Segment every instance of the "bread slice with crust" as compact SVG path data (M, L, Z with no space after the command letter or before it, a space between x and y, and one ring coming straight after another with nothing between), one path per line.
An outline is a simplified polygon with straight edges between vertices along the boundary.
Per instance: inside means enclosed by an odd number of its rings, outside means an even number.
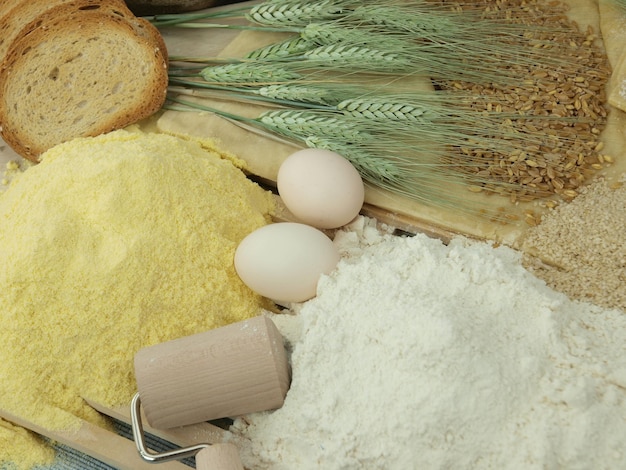
M2 32L0 35L0 65L12 39L12 35L10 30L13 26L13 23L17 23L21 25L20 18L16 16L13 12L20 4L27 0L0 0L0 31Z
M87 9L95 9L125 18L135 28L137 32L148 40L154 41L166 52L166 47L160 32L147 20L135 16L122 0L16 0L16 4L3 16L0 15L0 30L2 34L0 38L0 65L2 62L14 40L47 21L52 17Z
M33 161L38 161L39 155L52 146L76 137L97 135L132 124L155 113L163 105L167 88L167 58L166 51L147 28L141 29L122 15L108 13L99 8L73 8L70 3L48 11L36 19L39 23L14 40L0 69L0 132L4 140L19 154Z
M0 30L2 33L0 36L0 63L1 63L14 39L18 36L21 30L44 12L58 5L72 1L73 0L20 0L14 2L14 4L0 19Z

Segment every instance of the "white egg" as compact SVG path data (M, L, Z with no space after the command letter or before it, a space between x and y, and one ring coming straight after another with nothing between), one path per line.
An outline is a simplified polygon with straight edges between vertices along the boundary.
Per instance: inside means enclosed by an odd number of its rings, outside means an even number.
M269 224L256 230L243 239L236 250L234 260L235 269L243 282L254 291L261 295L278 302L301 302L316 296L317 284L321 275L330 273L336 266L340 257L338 250L328 236L319 230L304 224L288 222Z
M320 228L335 228L345 225L353 220L358 214L362 207L364 200L364 186L361 176L352 164L340 155L331 151L320 149L305 149L296 152L288 157L281 165L278 172L277 181L278 192L287 208L302 222Z

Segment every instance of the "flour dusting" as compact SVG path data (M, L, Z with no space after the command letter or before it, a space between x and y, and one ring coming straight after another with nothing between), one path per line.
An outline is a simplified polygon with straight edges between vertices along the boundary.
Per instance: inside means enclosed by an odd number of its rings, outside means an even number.
M400 237L381 232L363 217L335 237L344 257L335 271L321 280L316 298L292 308L295 314L275 318L292 347L293 383L281 410L248 415L236 421L232 430L251 439L251 447L242 450L243 463L255 469L406 469L410 468L535 469L626 469L626 316L618 310L604 310L590 304L575 302L552 290L521 266L519 252L459 238L447 245L425 236Z

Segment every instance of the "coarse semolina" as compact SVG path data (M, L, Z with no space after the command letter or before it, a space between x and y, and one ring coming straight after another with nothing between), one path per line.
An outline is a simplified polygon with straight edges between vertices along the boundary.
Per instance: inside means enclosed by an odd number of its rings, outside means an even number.
M55 147L44 154L41 163L24 171L0 197L0 305L0 407L49 428L68 429L74 425L76 416L103 426L107 424L82 401L82 395L113 406L128 403L136 389L132 367L134 354L142 347L214 328L258 314L261 307L269 307L264 299L250 291L239 279L232 264L235 248L246 235L269 222L273 206L271 194L249 181L232 160L208 149L207 144L183 138L123 130L94 138L81 138ZM2 421L0 429L0 463L12 461L21 469L51 457L44 444Z

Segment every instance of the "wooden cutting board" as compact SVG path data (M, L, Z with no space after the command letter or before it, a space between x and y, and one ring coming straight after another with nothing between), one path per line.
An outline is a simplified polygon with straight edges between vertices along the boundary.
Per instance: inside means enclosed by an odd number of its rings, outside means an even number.
M423 232L446 239L458 234L497 242L519 247L529 226L522 220L504 224L443 209L430 207L381 189L368 187L366 191L366 203L363 213L408 232ZM221 148L238 156L246 162L248 171L273 185L281 162L299 147L267 138L209 113L167 111L162 114L156 123L157 130L214 139ZM170 28L162 31L171 56L239 58L250 50L275 42L285 35L245 31ZM617 163L599 174L615 180L626 170L624 162L624 139L625 120L623 112L615 108L610 114L608 126L602 137L605 144L606 153L614 157ZM507 198L472 194L465 190L456 188L452 190L461 191L464 198L473 198L476 204L489 208L498 208L512 214L522 214L525 209L541 212L542 208L535 203L511 204ZM599 32L601 24L600 8L594 0L570 0L572 17L583 27L590 23ZM226 103L211 101L209 105L249 117L256 117L266 109L260 106ZM609 44L612 50L621 49L620 40ZM615 11L609 11L607 17L615 21ZM416 87L429 86L417 82Z

